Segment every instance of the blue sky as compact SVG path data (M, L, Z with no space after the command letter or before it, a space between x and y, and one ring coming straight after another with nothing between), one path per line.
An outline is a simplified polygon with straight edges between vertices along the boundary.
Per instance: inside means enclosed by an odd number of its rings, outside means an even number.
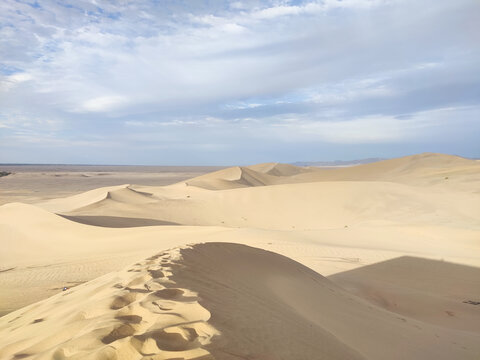
M371 157L393 157L429 151L480 158L480 2L476 0L423 0L225 1L146 1L60 0L26 1L1 0L0 5L0 162L187 165L244 164L273 161L344 160Z

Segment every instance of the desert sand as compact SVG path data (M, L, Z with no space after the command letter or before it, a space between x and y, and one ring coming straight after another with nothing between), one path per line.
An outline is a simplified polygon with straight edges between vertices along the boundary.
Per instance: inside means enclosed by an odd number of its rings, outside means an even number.
M223 169L165 185L136 180L133 173L128 176L129 183L112 182L85 192L56 186L52 179L38 185L39 194L13 190L0 209L0 359L400 359L480 359L480 162L454 156L429 153L355 166L329 169L273 163ZM6 176L0 179L0 188L5 189Z
M12 173L8 176L1 177L0 186L1 195L0 200L0 205L12 202L35 203L43 200L64 197L101 187L124 184L134 180L136 184L144 184L161 186L168 185L210 172L221 169L221 167L207 166L202 167L198 166L114 166L92 165L0 165L1 171Z

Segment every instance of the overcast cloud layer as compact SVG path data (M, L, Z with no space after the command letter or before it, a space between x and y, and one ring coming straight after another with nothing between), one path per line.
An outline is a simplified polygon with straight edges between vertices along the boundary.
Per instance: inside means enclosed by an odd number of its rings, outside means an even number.
M270 161L324 160L398 156L427 151L450 153L480 158L480 2L476 0L353 0L295 1L145 1L61 0L23 1L1 0L0 5L0 162L147 164L243 164Z

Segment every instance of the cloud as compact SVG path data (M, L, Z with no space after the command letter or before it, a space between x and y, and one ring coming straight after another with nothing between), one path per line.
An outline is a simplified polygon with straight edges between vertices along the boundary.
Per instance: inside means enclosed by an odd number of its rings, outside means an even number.
M101 112L110 111L117 108L123 104L124 105L127 100L125 97L112 95L110 96L104 96L92 98L86 101L82 104L81 109L82 110L93 112Z
M27 73L18 73L8 76L8 81L16 83L32 80L32 75Z
M268 1L216 2L200 1L188 4L167 0L160 2L141 0L133 2L83 1L69 3L46 0L36 5L25 1L4 0L0 6L0 121L11 126L22 117L38 119L21 125L37 132L38 121L61 121L63 130L51 129L51 136L60 140L70 139L74 134L88 139L100 131L121 137L125 142L149 128L162 129L162 139L172 138L171 144L193 138L192 132L208 129L195 141L207 144L223 143L229 132L235 134L228 141L232 147L255 138L260 133L275 135L277 140L286 141L285 135L298 143L316 141L328 144L384 144L388 153L388 146L424 136L436 126L415 126L428 123L420 114L428 114L439 120L437 112L449 107L449 116L457 119L465 114L464 108L476 109L480 104L480 52L475 34L480 32L480 4L474 0L447 1L429 0L425 2L385 0ZM291 115L295 118L284 134L279 129ZM435 134L439 145L446 139L447 128ZM468 151L477 154L480 150L472 143ZM13 134L7 133L0 138L3 142ZM274 144L264 142L265 146L281 149ZM401 120L404 115L412 116L410 120ZM455 121L448 121L451 131Z
M350 119L342 121L334 121L330 120L322 121L311 121L305 120L275 125L285 128L285 131L281 131L285 141L323 141L336 144L358 144L381 143L395 143L416 138L422 129L429 129L436 126L430 119L426 119L420 114L416 114L405 120L392 116L374 115Z

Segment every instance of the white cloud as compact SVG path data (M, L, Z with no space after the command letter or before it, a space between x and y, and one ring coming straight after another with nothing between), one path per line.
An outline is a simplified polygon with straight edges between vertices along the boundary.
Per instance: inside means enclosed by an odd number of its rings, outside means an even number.
M419 123L410 120L406 121L397 119L392 116L386 116L372 115L366 117L340 121L309 122L298 125L297 133L307 137L312 136L322 140L334 143L351 143L355 144L384 142L382 143L397 142L413 135L412 129L418 129Z
M33 76L31 74L25 73L16 73L18 74L14 74L7 77L7 80L12 82L19 83L27 81L32 80Z
M462 114L462 121L472 124L480 113L480 107L464 107L458 108L452 107L418 112L401 116L373 115L348 119L312 119L300 114L291 114L281 118L268 118L272 131L266 132L260 131L256 134L261 137L266 135L270 137L274 136L286 142L311 141L322 141L334 144L384 144L401 143L407 141L427 141L441 133L447 138L448 134L444 130L457 125L455 115Z
M101 112L110 111L115 109L121 106L125 106L127 101L126 97L120 96L112 95L110 96L103 96L92 98L86 101L82 105L81 110L93 112Z
M270 19L282 16L291 15L297 15L306 11L305 7L295 6L277 6L263 9L258 11L253 14L253 17L259 19Z
M348 81L323 87L322 89L312 91L308 98L309 100L319 104L328 105L336 105L348 102L369 98L377 98L387 97L395 95L394 90L381 82L376 82L370 83L367 78L367 81L363 80L359 81Z
M33 79L33 77L31 74L23 72L19 72L21 73L17 73L7 76L6 76L2 79L0 76L0 92L3 91L8 91L12 89L14 87L22 83L29 81Z
M384 5L395 2L392 0L326 0L324 1L316 1L308 2L302 5L279 5L265 8L252 12L251 16L256 19L273 19L279 17L293 15L309 15L318 14L339 8L348 9L355 9L370 8Z

